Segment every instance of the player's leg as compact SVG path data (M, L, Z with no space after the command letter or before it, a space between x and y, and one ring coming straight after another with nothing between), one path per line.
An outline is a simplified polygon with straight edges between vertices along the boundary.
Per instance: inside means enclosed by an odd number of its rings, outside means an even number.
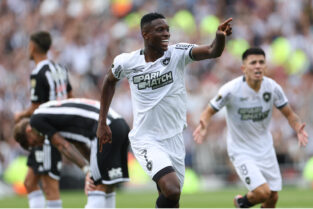
M278 200L278 196L279 196L277 191L271 191L270 197L262 204L263 209L264 208L275 208L276 206L276 204Z
M159 191L159 196L156 202L156 207L167 207L167 208L179 206L179 202L184 175L184 147L182 135L178 133L178 135L171 138L159 141L150 140L142 141L138 141L132 142L132 149L136 158L140 164L146 172L157 184ZM179 167L175 164L179 162Z
M48 174L42 174L40 177L42 185L42 188L46 196L46 206L49 208L62 208L62 202L60 198L59 181L50 177Z
M259 167L257 166L255 161L250 158L246 156L237 156L237 158L231 158L235 169L238 175L246 187L250 191L246 195L242 196L238 195L235 197L234 202L235 206L241 208L246 208L254 206L256 204L264 202L270 195L270 190L268 185Z
M99 146L97 138L91 144L90 171L92 179L93 179L96 186L96 189L92 191L88 191L87 205L84 207L89 208L99 207L106 208L115 208L116 204L115 184L122 182L129 181L129 178L127 162L127 157L129 142L128 138L129 128L125 121L122 119L113 120L110 126L112 133L112 143L110 144L108 143L103 145L102 152L99 152Z
M35 174L32 168L30 167L28 167L28 169L26 177L24 181L24 184L28 194L28 200L30 209L31 208L44 208L45 206L45 199L44 195L39 186L39 175Z

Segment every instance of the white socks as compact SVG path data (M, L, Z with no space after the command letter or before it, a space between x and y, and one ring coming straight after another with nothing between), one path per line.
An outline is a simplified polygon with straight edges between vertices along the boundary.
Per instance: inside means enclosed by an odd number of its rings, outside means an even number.
M87 203L85 207L86 208L105 208L105 193L101 191L89 191L88 194Z
M31 208L44 208L45 206L45 198L42 191L41 190L38 190L34 191L28 194L29 206Z
M115 202L116 193L114 192L110 193L107 193L105 196L105 208L115 208L116 206L116 200Z
M60 200L47 200L46 203L46 208L62 208L62 200L58 199Z
M107 194L105 192L101 191L89 191L88 194L87 203L85 207L86 208L115 208L116 204L115 203L115 199L116 193L114 192Z

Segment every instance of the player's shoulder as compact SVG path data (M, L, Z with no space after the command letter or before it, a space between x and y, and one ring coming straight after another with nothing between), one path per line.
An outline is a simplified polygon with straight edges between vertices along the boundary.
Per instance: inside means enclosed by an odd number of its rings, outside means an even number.
M134 50L136 51L122 53L118 55L114 58L114 63L118 63L120 64L124 63L128 63L132 61L136 60L141 56L143 56L143 50L139 49L138 50Z
M274 87L280 86L275 80L266 76L264 76L263 79L263 84L268 88L276 88Z
M49 60L44 60L40 62L36 65L36 66L34 70L32 71L31 75L36 75L45 73L45 71L49 70L49 65L50 67L51 61Z
M222 87L222 88L227 89L230 91L237 91L237 89L241 87L244 83L245 82L245 78L244 76L240 76L238 77L233 79L225 83Z

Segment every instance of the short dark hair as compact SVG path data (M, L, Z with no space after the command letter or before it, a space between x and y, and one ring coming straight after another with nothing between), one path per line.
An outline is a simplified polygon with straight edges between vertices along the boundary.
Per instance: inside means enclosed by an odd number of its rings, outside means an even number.
M250 55L263 55L265 58L265 54L264 50L258 47L252 47L254 48L250 48L245 51L242 55L242 60L244 60Z
M29 123L30 123L30 119L28 118L24 118L16 124L14 128L14 137L15 139L21 146L23 148L26 150L29 150L29 146L26 133L26 128Z
M151 12L153 13L149 13L145 15L141 18L141 24L140 22L141 30L142 30L145 25L152 22L153 20L158 19L165 19L164 15L160 14L161 13Z
M48 49L49 50L52 43L52 41L50 33L45 31L40 31L35 33L34 33L30 36L30 40L34 42L38 47L41 52L43 53L47 53Z

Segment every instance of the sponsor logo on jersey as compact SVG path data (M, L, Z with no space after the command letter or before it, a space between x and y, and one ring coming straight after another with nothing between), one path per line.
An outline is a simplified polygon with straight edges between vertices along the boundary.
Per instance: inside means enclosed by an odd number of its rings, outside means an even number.
M238 112L241 116L241 120L252 120L254 122L263 120L268 117L270 110L264 111L263 113L262 108L263 107L253 107L251 108L240 108L238 111Z
M248 100L248 97L240 97L240 101L244 101Z
M146 167L150 172L152 169L152 161L150 160L148 160L147 154L147 150L145 150L147 149L143 150L143 154L146 162Z
M269 102L271 98L271 93L269 92L265 92L263 95L263 97L264 101Z
M221 100L222 98L222 96L220 95L218 95L215 101L217 102Z
M122 68L120 65L118 66L117 67L114 71L114 74L116 78L120 78L121 70L122 72ZM112 69L114 69L114 64L112 64Z
M176 44L175 49L187 50L189 47L194 46L191 44Z
M121 167L117 167L119 168L112 168L112 169L108 171L108 174L110 179L114 179L121 178L122 176L122 171Z
M152 90L162 87L169 84L173 82L173 78L172 73L171 71L160 75L160 74L159 70L158 72L149 73L138 75L133 77L133 83L136 84L137 84L138 89L141 90L148 88L152 88Z

